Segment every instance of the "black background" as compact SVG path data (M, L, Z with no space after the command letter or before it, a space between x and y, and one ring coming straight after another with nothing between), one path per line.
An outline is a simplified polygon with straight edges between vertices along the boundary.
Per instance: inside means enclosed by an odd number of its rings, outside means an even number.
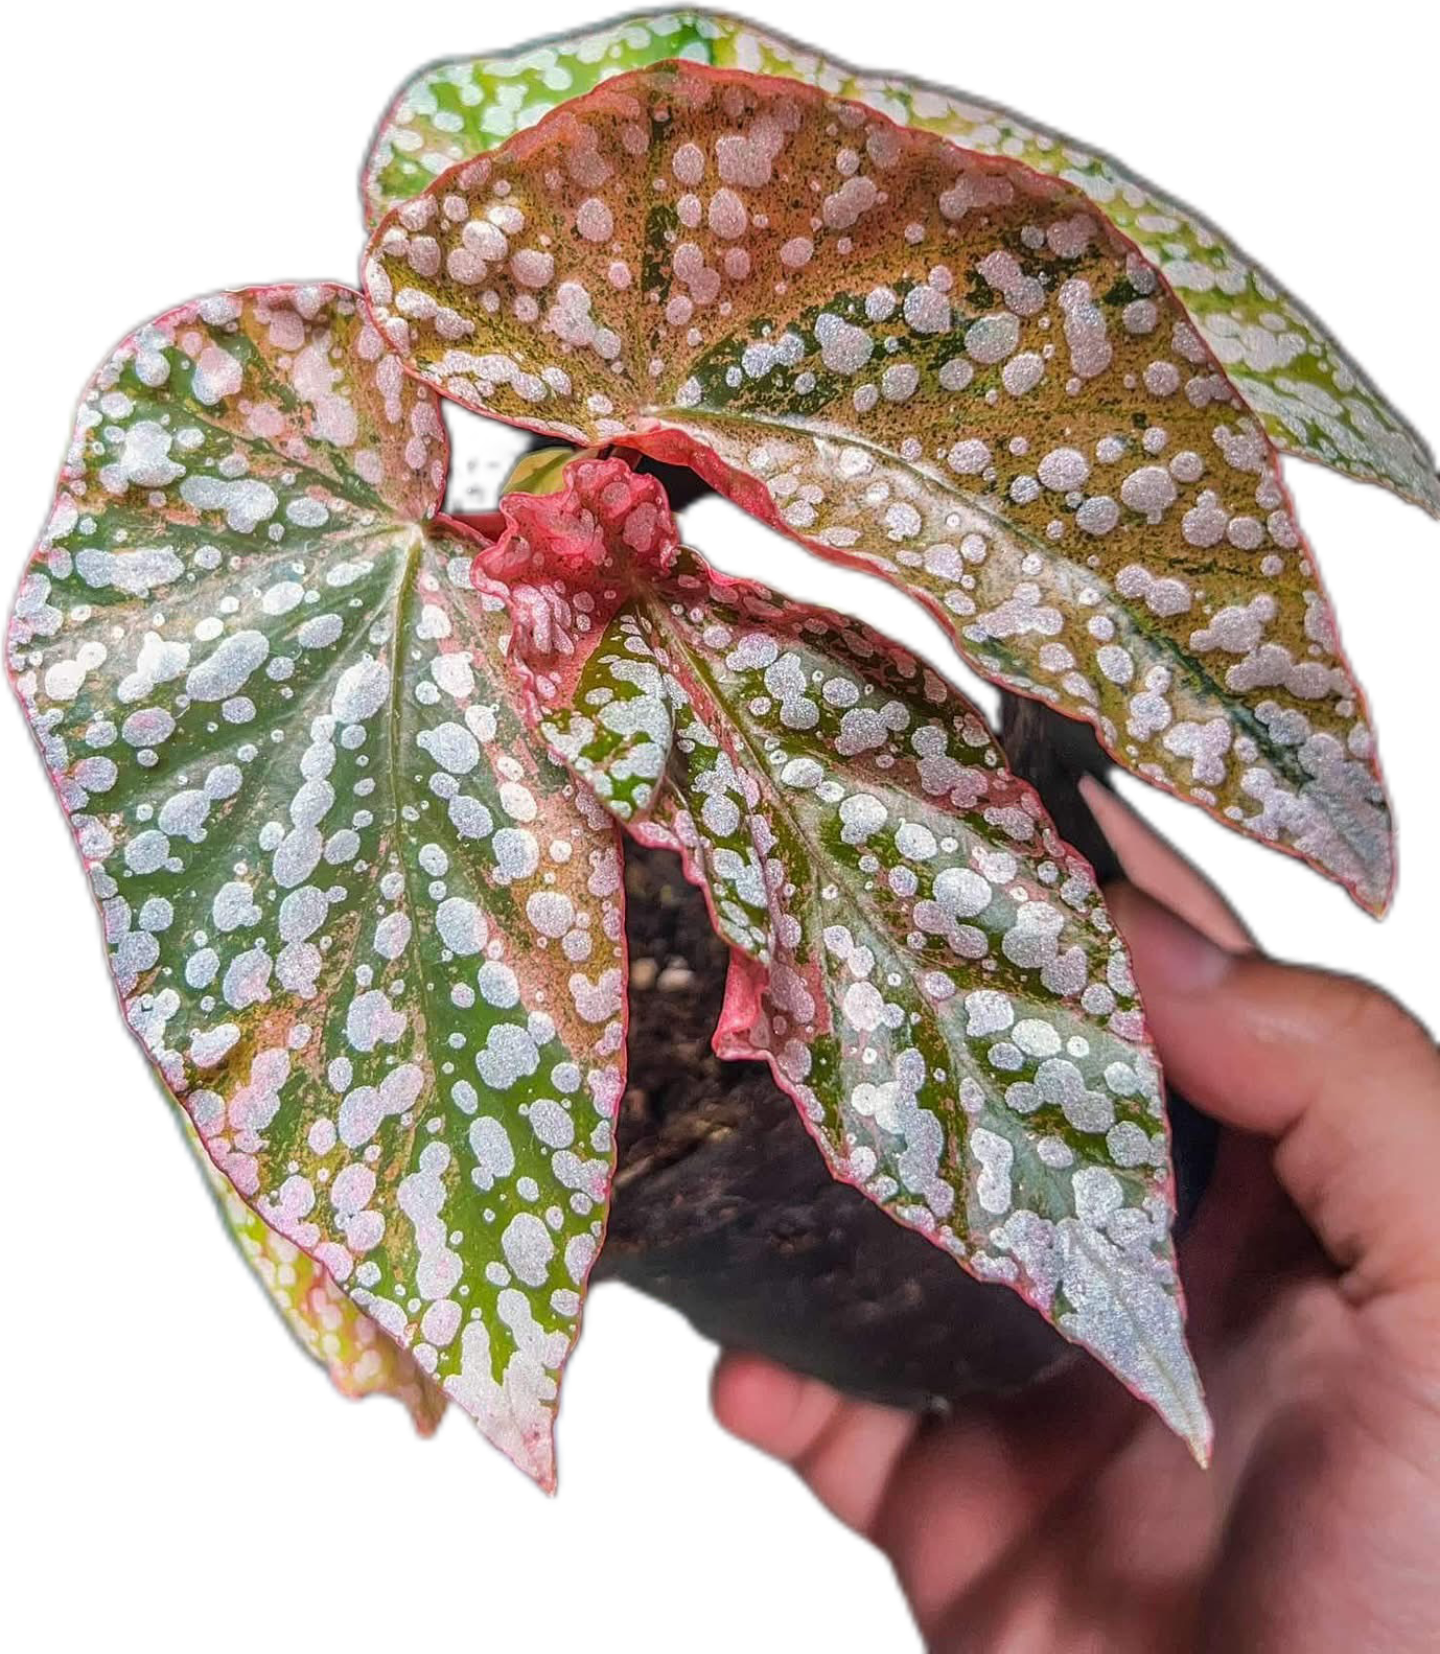
M12 1222L12 1325L33 1341L31 1412L44 1420L57 1530L99 1569L105 1531L152 1507L167 1576L246 1601L230 1631L274 1634L264 1607L280 1573L315 1562L330 1612L370 1584L428 1635L486 1636L518 1610L536 1638L618 1636L635 1645L854 1641L871 1619L883 1647L909 1642L879 1564L827 1528L788 1481L724 1443L703 1421L704 1351L670 1318L613 1292L599 1299L566 1409L565 1499L552 1511L490 1459L456 1421L430 1452L414 1448L392 1408L341 1409L285 1344L232 1261L112 1014L76 874L16 722L0 718L8 776L8 1036L12 1042L12 1190L43 1196L43 1210ZM63 62L11 73L7 360L12 374L10 561L16 567L40 511L73 388L116 332L182 294L226 281L355 273L354 163L388 87L423 56L573 22L576 13L528 4L415 39L397 18L272 10L222 13L223 39L157 24L125 37L63 41ZM769 18L857 60L891 63L987 92L1111 148L1213 213L1312 302L1424 429L1438 432L1434 300L1422 253L1432 195L1418 158L1434 148L1425 60L1403 37L1300 34L1270 13L1250 28L1212 11L1183 38L1153 13L1063 12L1064 25L1016 11L998 26L952 26L953 8L816 12L777 3ZM1425 804L1432 763L1439 528L1405 504L1299 464L1289 472L1375 715L1405 834L1399 907L1380 927L1300 867L1243 844L1181 807L1144 793L1146 812L1210 869L1275 949L1366 971L1429 1011L1437 882ZM817 575L727 510L706 505L692 535L716 557L844 598L932 643L924 628L862 583ZM137 1574L121 1590L150 1593Z

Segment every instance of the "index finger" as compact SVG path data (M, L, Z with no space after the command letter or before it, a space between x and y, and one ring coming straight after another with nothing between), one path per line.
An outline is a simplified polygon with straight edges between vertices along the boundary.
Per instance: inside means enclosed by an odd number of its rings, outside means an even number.
M1129 948L1145 1011L1169 1079L1201 1108L1228 1125L1276 1139L1275 1171L1359 1299L1425 1282L1440 1287L1440 1200L1435 1199L1440 1153L1440 1056L1425 1029L1389 996L1356 979L1228 952L1131 887L1119 887L1109 898Z

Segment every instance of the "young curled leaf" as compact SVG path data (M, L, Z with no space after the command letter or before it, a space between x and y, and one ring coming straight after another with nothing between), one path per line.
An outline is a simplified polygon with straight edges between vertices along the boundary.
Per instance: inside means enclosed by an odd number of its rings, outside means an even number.
M1007 772L977 710L913 656L859 624L714 573L679 543L658 485L615 460L572 463L564 492L502 502L508 529L476 562L482 584L506 590L514 624L509 653L529 717L552 747L639 839L680 849L734 955L716 1052L768 1060L836 1173L982 1278L1009 1283L1068 1336L1094 1352L1204 1457L1210 1427L1187 1348L1170 1234L1173 1194L1161 1084L1127 960L1087 865L1061 841L1034 791Z
M500 650L505 614L469 583L476 538L438 515L448 455L438 410L342 287L307 286L222 293L160 316L117 349L86 391L51 522L24 581L11 623L10 668L104 912L111 968L130 1024L220 1172L263 1224L311 1259L306 1315L332 1300L329 1282L529 1475L552 1485L554 1399L604 1225L624 1067L623 926L615 828L528 734L506 694Z
M1091 723L1120 764L1330 874L1375 911L1385 906L1393 877L1390 821L1362 696L1337 645L1333 617L1287 503L1275 451L1155 270L1074 185L954 145L801 85L675 64L618 78L439 180L380 224L366 266L372 312L410 366L448 397L584 445L618 442L695 469L741 504L825 555L878 571L928 603L978 671Z
M1393 489L1434 514L1440 514L1440 481L1430 447L1316 318L1213 224L1108 157L1032 121L938 86L856 70L739 19L695 10L626 16L596 29L500 55L462 58L431 65L406 85L383 121L365 164L362 184L368 225L426 188L438 173L495 147L560 104L617 74L675 58L793 79L868 105L899 124L931 131L979 153L1002 155L1079 186L1099 213L1137 244L1179 296L1192 322L1279 449Z

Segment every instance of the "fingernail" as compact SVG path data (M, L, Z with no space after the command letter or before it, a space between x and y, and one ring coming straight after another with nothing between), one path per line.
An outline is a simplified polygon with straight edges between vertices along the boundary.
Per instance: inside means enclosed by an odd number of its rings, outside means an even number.
M1131 912L1124 932L1142 993L1153 988L1172 993L1194 993L1213 989L1228 973L1236 960L1233 955L1213 942L1169 910L1148 900Z
M1218 888L1116 793L1087 774L1079 783L1080 791L1101 830L1115 852L1131 883L1226 949L1248 952L1254 943L1244 923Z

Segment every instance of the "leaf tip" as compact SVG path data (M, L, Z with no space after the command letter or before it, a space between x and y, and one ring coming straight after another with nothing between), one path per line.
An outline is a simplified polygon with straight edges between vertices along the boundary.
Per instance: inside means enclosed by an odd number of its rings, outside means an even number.
M1398 879L1398 874L1392 852L1392 858L1390 863L1388 877L1382 889L1366 903L1366 911L1377 920L1382 920L1387 917L1393 905Z
M1209 1470L1212 1461L1214 1442L1214 1425L1205 1400L1203 1389L1192 1363L1182 1416L1168 1416L1166 1420L1185 1442L1192 1458L1201 1470Z

